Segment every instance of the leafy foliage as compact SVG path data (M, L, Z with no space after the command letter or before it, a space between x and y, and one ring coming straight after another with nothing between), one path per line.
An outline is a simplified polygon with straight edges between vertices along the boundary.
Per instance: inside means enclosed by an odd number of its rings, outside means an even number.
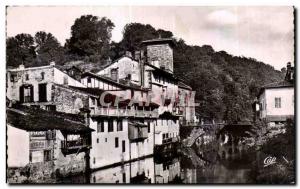
M278 71L271 66L263 63L252 58L240 57L231 55L224 51L215 51L210 45L196 46L187 45L183 39L178 39L175 41L174 54L174 74L182 79L196 91L196 100L201 104L196 109L202 118L220 120L224 120L230 123L234 123L251 119L252 113L251 105L261 86L265 84L282 80L286 70ZM26 66L38 66L53 60L60 64L78 60L91 63L98 63L100 66L108 63L110 58L115 59L123 55L125 50L133 52L140 49L140 45L142 41L161 37L166 38L174 37L172 32L160 29L156 29L148 24L134 23L130 23L125 26L123 32L123 39L119 42L110 42L111 36L111 32L114 26L110 19L104 17L100 19L96 16L90 15L84 15L76 19L71 29L71 37L66 42L63 48L52 34L43 32L38 32L34 38L28 34L21 34L7 39L7 65L15 67L22 63Z
M15 36L16 37L11 37L6 40L6 52L7 50L6 56L7 66L16 67L20 65L20 64L29 65L34 59L36 55L35 52L34 41L33 37L29 34L25 34L23 33Z
M86 56L94 56L95 58L102 59L108 58L109 52L109 47L111 36L111 32L114 27L114 25L111 20L104 17L100 19L96 16L90 15L85 15L77 18L71 28L71 38L67 40L66 46L70 53L78 55L83 57Z
M113 42L111 48L111 59L115 59L119 57L124 54L124 51L129 51L133 53L135 51L140 49L140 45L142 41L161 37L164 38L168 38L173 37L173 33L169 31L167 31L160 29L156 30L155 28L148 24L134 23L129 23L131 24L126 24L123 31L123 39L118 43Z
M58 41L51 33L47 33L43 31L41 31L36 33L34 38L36 43L35 50L37 54L37 60L36 60L38 65L47 65L50 63L48 62L55 61L56 63L60 63L63 62L64 58L64 49Z

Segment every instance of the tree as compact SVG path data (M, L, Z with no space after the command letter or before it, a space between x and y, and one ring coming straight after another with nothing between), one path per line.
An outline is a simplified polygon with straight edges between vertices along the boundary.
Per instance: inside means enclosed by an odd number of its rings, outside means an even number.
M6 41L6 56L7 66L16 67L20 65L20 64L24 64L26 66L30 66L36 56L35 52L34 41L33 37L29 34L27 34L21 33L23 34L19 34L14 37L9 37Z
M131 24L126 24L123 31L123 38L121 42L122 47L127 50L132 52L140 49L140 45L142 41L152 39L158 38L159 36L158 32L152 26L148 24L146 25L138 23L129 23Z
M62 63L62 62L64 58L64 49L58 41L51 33L47 33L43 31L40 31L36 33L34 39L36 46L37 61L36 62L39 66L43 65L47 65L50 63L48 62L54 61L59 64Z
M108 58L109 50L109 45L111 37L111 32L114 27L114 25L111 20L104 17L100 19L96 16L90 15L84 15L79 18L77 18L71 28L71 36L66 45L70 53L76 54L83 57L86 56L96 56L100 58L104 59Z

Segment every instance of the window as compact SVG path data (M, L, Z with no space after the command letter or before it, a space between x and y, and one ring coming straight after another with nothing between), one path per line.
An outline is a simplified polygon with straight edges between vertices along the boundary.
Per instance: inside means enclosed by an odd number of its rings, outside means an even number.
M105 138L105 142L107 142L107 138Z
M47 84L43 83L45 84L40 84L38 85L39 99L40 102L47 102Z
M114 128L113 130L113 120L109 120L108 123L108 132L113 132Z
M15 73L11 73L11 74L10 78L11 82L16 82L17 80L17 74Z
M125 140L123 140L122 143L122 152L125 152L126 150L125 143L126 145Z
M99 143L99 138L97 138L96 142Z
M63 80L63 84L66 85L68 84L68 76L64 76Z
M91 83L91 78L89 76L87 79L88 84L89 83Z
M117 120L117 131L123 131L123 125L122 120Z
M122 174L123 182L124 183L126 183L126 173L124 173Z
M24 90L24 102L32 102L33 100L33 95L32 97L33 93L32 95L33 91L33 87L32 86L30 87L25 87Z
M44 80L45 76L44 78L45 74L44 72L41 72L41 79Z
M25 77L26 80L29 80L29 74L26 74Z
M49 150L45 150L44 153L44 162L49 161L51 161L52 160L51 155L51 151Z
M279 97L275 97L275 108L281 108L281 98Z
M96 103L96 98L91 98L92 103L93 107Z
M94 157L93 159L93 164L97 163L96 162L96 159Z
M115 148L118 148L119 146L119 140L117 136L115 139Z
M100 132L104 132L104 121L98 121L97 124L97 132L99 133Z
M147 122L148 129L148 133L150 133L151 129L150 124L150 122Z

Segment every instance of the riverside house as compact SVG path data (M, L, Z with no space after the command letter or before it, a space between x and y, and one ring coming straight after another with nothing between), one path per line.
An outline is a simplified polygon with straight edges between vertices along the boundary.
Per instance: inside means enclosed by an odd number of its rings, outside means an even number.
M287 119L294 117L295 95L294 90L294 82L295 76L294 71L294 67L291 66L291 63L287 63L287 70L285 79L282 81L268 84L262 87L259 93L258 98L258 102L256 110L257 112L257 116L262 120L266 120L269 125L277 125L286 122Z
M71 70L63 70L52 63L48 66L24 68L21 64L19 68L7 70L7 98L9 102L8 107L13 108L14 113L21 111L20 106L26 106L34 119L44 115L51 121L51 115L61 117L71 117L79 123L84 132L77 132L72 119L69 124L60 124L56 122L57 126L49 126L45 123L37 122L34 127L19 128L29 132L29 164L40 163L50 160L56 165L55 172L67 174L69 169L63 168L59 162L59 157L80 157L84 170L91 169L97 169L133 161L150 156L157 152L162 153L176 145L180 139L179 134L180 121L186 123L195 123L195 112L193 103L180 103L186 102L188 98L193 102L192 89L173 74L173 48L174 44L172 39L156 39L142 42L142 48L134 53L134 57L128 52L124 55L96 73L88 72L77 72L81 75L67 75ZM72 158L66 160L61 159L67 165L72 165ZM16 121L7 121L14 127L18 128ZM8 135L9 141L12 136ZM33 109L37 112L35 116ZM19 163L23 165L27 163Z

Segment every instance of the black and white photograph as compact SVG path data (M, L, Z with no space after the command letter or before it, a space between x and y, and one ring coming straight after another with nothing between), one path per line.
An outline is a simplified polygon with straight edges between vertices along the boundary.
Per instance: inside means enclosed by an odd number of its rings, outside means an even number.
M5 24L5 78L6 110L5 114L6 152L6 181L8 185L23 184L93 184L134 185L139 184L156 185L211 184L296 185L296 89L296 30L297 6L141 6L137 5L77 6L8 5L6 9Z

